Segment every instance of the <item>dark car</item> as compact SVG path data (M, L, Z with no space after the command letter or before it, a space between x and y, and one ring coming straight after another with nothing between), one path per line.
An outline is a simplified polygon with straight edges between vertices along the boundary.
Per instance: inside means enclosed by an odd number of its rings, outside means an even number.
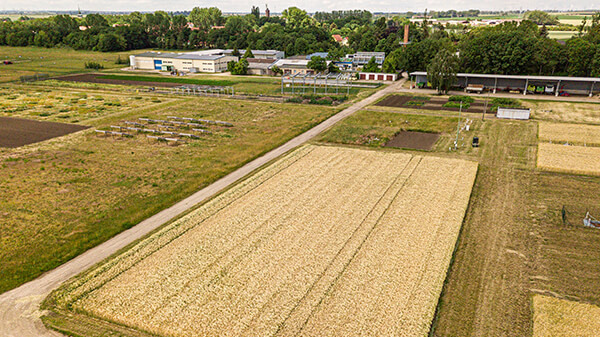
M6 60L2 62L4 63L2 64L9 65L14 63L11 61Z
M474 147L479 147L479 139L476 135L474 138L473 136L472 145Z

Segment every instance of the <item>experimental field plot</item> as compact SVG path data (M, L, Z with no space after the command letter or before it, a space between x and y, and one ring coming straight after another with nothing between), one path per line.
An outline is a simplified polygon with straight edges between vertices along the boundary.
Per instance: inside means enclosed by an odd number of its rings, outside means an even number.
M565 123L557 123L541 122L539 125L539 137L540 141L554 142L559 143L568 143L580 145L600 145L600 125L571 124Z
M533 337L561 336L566 337L591 337L598 336L598 331L600 331L600 322L598 318L600 315L600 307L584 303L580 303L572 301L541 295L537 295L533 296L534 317Z
M543 122L539 124L539 138L537 167L544 170L580 174L600 175L600 163L597 159L600 155L600 135L600 126L596 125L568 124L549 123Z
M373 335L426 336L430 326L469 199L477 168L477 163L462 160L411 155L405 153L310 145L302 147L124 252L60 288L51 298L57 312L70 312L164 336L320 336Z

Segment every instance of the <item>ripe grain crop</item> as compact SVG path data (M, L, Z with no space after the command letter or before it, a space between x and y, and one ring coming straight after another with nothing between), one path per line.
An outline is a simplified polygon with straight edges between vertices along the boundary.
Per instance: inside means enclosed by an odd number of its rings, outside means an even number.
M541 122L539 125L539 137L540 141L562 142L562 143L566 142L581 145L600 145L600 125L571 124L565 123L555 123Z
M65 286L56 300L78 312L164 336L199 336L340 335L363 333L380 335L394 332L406 336L425 335L429 328L468 201L477 168L475 163L460 160L415 156L403 153L322 146L305 146L287 156L121 254Z
M579 174L600 175L600 161L597 159L600 158L600 147L569 146L559 144L539 143L538 150L537 167L543 170Z
M600 307L584 303L580 303L548 296L540 295L534 295L533 300L534 318L533 337L549 337L553 336L574 337L597 337L600 330Z

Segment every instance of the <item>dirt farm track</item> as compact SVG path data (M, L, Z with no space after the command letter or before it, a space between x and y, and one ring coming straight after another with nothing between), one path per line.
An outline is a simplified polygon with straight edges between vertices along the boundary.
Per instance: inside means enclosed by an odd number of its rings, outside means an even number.
M45 122L9 117L0 117L0 147L14 148L29 144L38 142L82 130L88 128L85 126L72 124L49 122Z

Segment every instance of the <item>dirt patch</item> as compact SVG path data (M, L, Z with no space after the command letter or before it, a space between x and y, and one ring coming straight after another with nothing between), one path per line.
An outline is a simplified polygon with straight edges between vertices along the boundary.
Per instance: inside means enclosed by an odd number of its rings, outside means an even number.
M411 131L402 131L389 141L385 145L385 147L408 148L413 149L426 150L430 150L439 138L440 134L436 133L431 133Z
M391 95L385 98L379 102L374 105L380 106L395 107L400 107L404 105L413 98L411 96Z
M125 85L153 87L177 87L182 86L182 83L160 82L135 81L133 80L119 80L102 78L100 77L104 75L92 74L79 74L75 75L62 76L55 78L56 80L78 82L108 84Z
M374 105L389 107L399 107L429 110L459 111L459 108L446 107L442 106L448 102L448 98L443 98L433 97L428 100L420 99L414 96L391 95ZM463 112L483 113L485 106L484 102L478 101L471 103L469 109L462 109ZM412 102L423 102L423 105L412 105L407 103ZM487 113L493 113L488 105Z
M51 122L46 122L24 119L8 117L0 117L0 147L14 148L33 143L61 136L88 128L88 127L80 125Z

